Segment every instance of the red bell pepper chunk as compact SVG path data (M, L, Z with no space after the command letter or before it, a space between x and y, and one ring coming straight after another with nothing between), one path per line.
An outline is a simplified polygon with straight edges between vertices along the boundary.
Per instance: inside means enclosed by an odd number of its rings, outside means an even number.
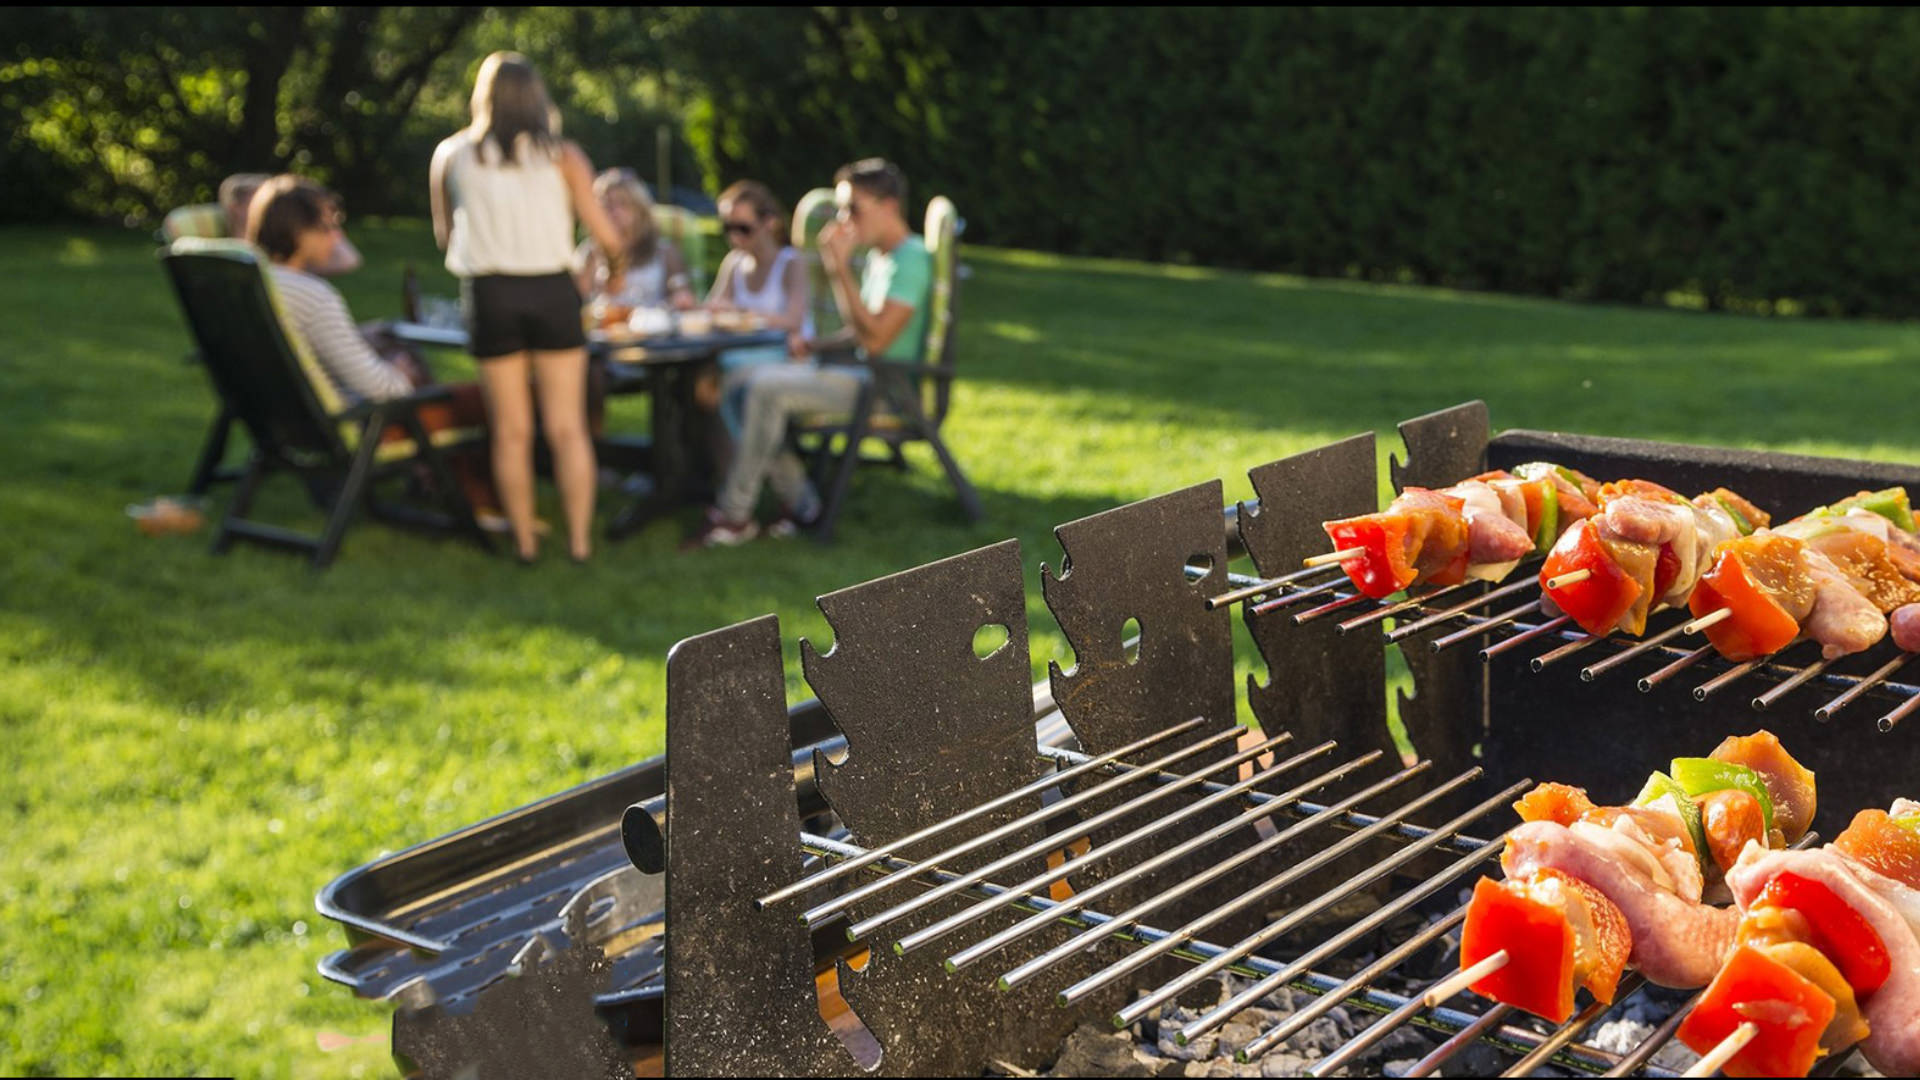
M1678 1038L1698 1053L1705 1054L1746 1022L1755 1023L1757 1035L1722 1068L1731 1077L1804 1077L1820 1055L1820 1038L1836 1012L1835 1000L1802 975L1750 945L1741 945L1734 951L1700 1001L1678 1028Z
M1652 592L1655 598L1665 596L1678 576L1681 561L1670 543L1660 545L1657 559Z
M1704 630L1710 641L1725 658L1739 662L1770 654L1784 647L1799 634L1799 623L1756 583L1738 551L1724 549L1690 595L1689 609L1696 618L1724 609L1731 609L1733 614Z
M1506 966L1474 983L1470 989L1489 998L1529 1011L1556 1023L1564 1022L1573 1013L1574 989L1575 932L1561 910L1485 877L1477 883L1462 932L1461 965L1463 970L1504 948L1510 956Z
M1864 917L1821 882L1790 873L1775 875L1750 907L1773 906L1795 910L1807 918L1814 939L1810 942L1833 962L1859 997L1865 997L1881 987L1891 975L1891 957L1881 937Z
M1333 550L1362 549L1364 554L1343 561L1340 565L1357 588L1366 595L1377 599L1386 597L1414 582L1416 572L1408 551L1408 518L1404 515L1381 513L1324 523L1323 527L1333 545Z
M1558 607L1590 634L1603 635L1612 631L1631 608L1641 592L1641 585L1617 566L1599 539L1590 519L1584 519L1570 528L1550 552L1541 570L1542 589L1549 579L1580 570L1591 571L1584 580L1545 591Z

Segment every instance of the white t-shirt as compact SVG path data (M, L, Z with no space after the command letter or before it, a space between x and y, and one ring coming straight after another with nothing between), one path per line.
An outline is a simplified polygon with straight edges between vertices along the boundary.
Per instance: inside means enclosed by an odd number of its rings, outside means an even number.
M444 170L452 211L452 223L446 257L446 269L461 278L495 275L532 276L567 272L571 266L575 220L569 189L559 166L558 149L542 154L525 135L517 143L514 163L504 162L495 143L477 141L470 130L463 130L443 142L435 154L444 157Z

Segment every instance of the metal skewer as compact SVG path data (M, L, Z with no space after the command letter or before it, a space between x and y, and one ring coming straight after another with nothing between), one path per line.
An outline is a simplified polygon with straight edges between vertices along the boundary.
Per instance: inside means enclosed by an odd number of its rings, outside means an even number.
M1515 1010L1513 1006L1502 1003L1494 1006L1473 1023L1456 1033L1410 1068L1403 1076L1410 1077L1428 1077L1441 1065L1467 1046L1478 1040L1481 1036L1501 1023ZM1325 1073L1313 1072L1314 1076L1321 1076Z
M1310 950L1281 971L1263 977L1180 1031L1176 1038L1182 1045L1225 1023L1244 1009L1353 943L1441 889L1478 863L1497 854L1505 840L1496 840L1469 854L1359 922ZM1499 800L1492 800L1448 826L1456 827L1495 808ZM1115 1018L1124 1017L1136 1006L1128 1006Z
M1408 815L1477 777L1481 770L1477 767L1412 800L1371 826L1351 835L1183 925L1158 944L1130 954L1062 991L1057 998L1064 1006L1072 1004L1170 952L1206 928L1247 907L1330 862L1391 827L1395 818ZM1406 861L1404 854L1418 845L1403 849L1392 858L1334 888L1276 923L1288 931L1345 895L1390 871L1394 865ZM1251 953L1261 942L1242 942L1207 963L1192 969L1154 992L1155 1005ZM1098 937L1081 943L1083 948L1098 944ZM1115 1026L1126 1026L1136 1014ZM1148 1005L1138 1010L1141 1014L1154 1006Z
M1100 931L1086 931L1001 974L996 983L1001 990L1012 989L1075 953L1090 950L1115 930L1136 922L1147 914L1206 885L1248 861L1302 835L1322 823L1335 821L1339 812L1375 796L1431 767L1429 762L1421 762L1357 792L1327 810L1307 818L1204 871L1117 914ZM1012 928L950 959L967 956L967 963L976 958L966 954L1000 947L996 939L1011 932ZM1296 867L1282 873L1281 885L1307 872ZM1380 820L1389 824L1400 810ZM1218 918L1226 912L1218 908L1209 915Z
M1092 849L1082 858L1067 860L1007 889L1001 896L981 901L964 910L898 940L894 945L894 952L903 956L935 939L1051 884L1083 868L1089 861L1109 857L1188 818L1234 798L1259 785L1335 748L1337 743L1331 740L1260 771L1241 781L1136 828L1122 836ZM1188 852L1258 818L1278 812L1285 805L1276 800L1259 806L1210 829L1179 846ZM1314 780L1306 790L1331 782L1332 776ZM1155 858L1167 859L1164 852Z
M1644 639L1612 656L1597 662L1581 671L1581 680L1590 682L1599 675L1638 656L1657 648L1683 632L1684 624L1671 627L1652 637Z
M1692 693L1696 701L1705 701L1715 693L1767 663L1764 658L1757 658L1734 666L1727 671L1696 687Z
M852 873L888 857L899 849L929 838L995 810L1046 790L1074 777L1096 770L1147 747L1192 730L1206 722L1204 717L1195 717L1073 766L1044 775L1034 781L896 840L872 848L864 855L835 864L832 868L803 878L755 900L755 908L761 909Z
M1385 619L1414 608L1429 604L1440 597L1456 592L1476 582L1468 581L1454 585L1442 587L1417 596L1411 596L1399 602L1342 622L1337 627L1338 632L1344 634L1356 629Z
M1246 610L1251 615L1261 615L1293 605L1310 598L1325 595L1348 581L1343 574L1330 581L1249 606Z
M1504 640L1488 646L1480 651L1479 657L1483 663L1490 662L1492 658L1517 647L1522 644L1558 630L1572 622L1571 617L1563 614L1544 623L1540 624Z
M1156 871L1204 845L1244 827L1271 812L1293 805L1307 792L1339 780L1383 756L1383 751L1373 751L1311 780L1278 797L1115 876L1074 894L1051 909L1046 918L1031 917L1009 927L946 958L945 966L950 972L969 965L1011 943L1040 930L1056 919L1078 911L1111 892ZM1349 799L1356 803L1405 779L1396 775ZM1215 870L1218 864L1205 872L1217 877L1233 868ZM926 935L938 931L939 923L918 933ZM1244 863L1260 852L1239 856ZM1155 898L1157 902L1165 902L1165 896ZM1303 831L1295 826L1293 836ZM1073 950L1063 948L1062 955Z
M1213 610L1240 602L1325 572L1326 567L1310 567L1273 578L1258 581L1210 598L1205 603L1206 610Z
M1074 825L1064 833L1045 835L1017 850L961 875L957 880L942 884L848 926L847 935L849 941L859 941L880 927L923 908L1022 861L1054 851L1075 838L1088 836L1106 825L1172 795L1203 783L1206 776L1244 763L1291 738L1290 733L1284 733L1218 761L1209 763L1191 775L1133 798ZM1097 786L1044 808L1043 814L1058 814L1097 793ZM1011 825L984 835L999 840L1019 830ZM896 874L873 884L894 883L910 878L911 874ZM842 911L860 889L833 901ZM943 858L938 856L922 861L922 865L935 865ZM980 838L968 842L971 847L982 847Z
M1296 626L1302 625L1369 599L1365 594L1357 593L1350 596L1339 598L1293 616L1293 621Z
M1240 729L1235 727L1216 733L1144 765L1102 782L1050 805L1021 816L994 829L917 861L913 872L890 875L829 900L803 913L802 921L811 926L879 892L911 879L920 872L1016 833L1065 810L1118 788L1152 778L1154 773L1165 765L1203 752L1224 742L1238 738ZM1200 775L1217 770L1236 760L1247 760L1256 755L1243 751L1241 755L1211 764ZM1168 789L1161 788L1146 794L1151 797Z
M1649 692L1656 686L1715 652L1714 647L1710 644L1700 647L1639 680L1637 684L1639 691Z
M1781 697L1821 674L1832 662L1823 658L1808 665L1770 689L1758 695L1753 699L1752 704L1755 709L1763 710L1769 708Z
M1547 666L1605 639L1600 635L1589 634L1558 647L1545 654L1532 658L1529 663L1531 670L1535 672L1543 671Z
M1532 584L1531 578L1503 586L1463 603L1395 628L1386 635L1389 642L1397 642L1406 637L1477 608L1523 591ZM1488 628L1524 614L1531 606L1538 606L1536 601L1532 604L1486 621L1482 628Z
M1191 968L1167 983L1120 1009L1115 1016L1116 1026L1125 1027L1155 1007L1165 1003L1239 959L1288 934L1327 907L1384 876L1438 844L1446 834L1491 811L1529 786L1530 782L1516 785L1459 817L1421 841L1408 845L1374 866L1357 873L1319 897L1226 949L1219 957ZM1108 972L1140 966L1129 962L1151 950L1141 950L1126 960L1088 978L1062 994L1062 1001L1074 1000L1107 981ZM1498 851L1504 843L1504 836L1482 846L1456 863L1460 872ZM1343 933L1301 959L1307 965L1332 953L1323 951L1351 943ZM1284 983L1271 975L1248 989L1263 988L1253 1001ZM1395 902L1403 908L1426 895L1418 887ZM1264 884L1241 897L1256 899L1273 890ZM1222 913L1233 910L1233 903L1205 917L1209 926ZM1476 768L1450 782L1452 786L1481 770ZM1436 890L1449 878L1420 887ZM1374 915L1389 911L1384 907ZM1223 1022L1231 1013L1219 1017Z
M1824 722L1875 686L1889 677L1913 658L1915 654L1902 653L1840 695L1818 709L1814 713L1816 720Z
M1251 1061L1290 1039L1320 1017L1332 1012L1363 987L1405 961L1416 953L1463 923L1467 909L1462 907L1407 940L1311 1003L1298 1009L1283 1022L1250 1040L1235 1056L1241 1061ZM1425 1007L1417 997L1382 1020L1378 1026L1385 1026L1378 1037L1359 1047L1355 1054L1369 1047ZM1374 1031L1370 1027L1360 1038Z
M1430 642L1431 652L1439 653L1460 643L1481 635L1540 609L1541 601L1534 600L1478 622L1461 630L1445 635Z
M1884 733L1891 732L1904 719L1920 707L1920 694L1910 697L1878 720L1877 725L1880 731Z
M1613 1006L1645 985L1646 979L1636 971L1628 975L1618 985L1613 1003L1603 1003L1595 999L1506 1071L1502 1077L1519 1077L1530 1076L1562 1049L1574 1041Z

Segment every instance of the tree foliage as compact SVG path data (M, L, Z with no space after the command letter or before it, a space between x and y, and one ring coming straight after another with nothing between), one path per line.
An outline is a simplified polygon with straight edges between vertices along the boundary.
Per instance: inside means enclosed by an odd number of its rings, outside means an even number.
M678 129L674 177L709 189L751 175L792 200L851 157L884 153L907 169L918 201L942 191L961 205L972 239L1053 250L1635 302L1674 299L1752 310L1916 314L1909 253L1920 248L1920 186L1908 182L1911 136L1920 126L1920 14L1904 9L1171 9L817 7L773 9L11 9L0 17L0 119L13 133L0 147L0 213L21 217L59 208L138 217L205 194L223 173L254 164L294 164L339 186L359 210L419 212L430 145L462 121L473 68L490 48L517 47L541 65L574 134L598 161L653 170L655 125Z

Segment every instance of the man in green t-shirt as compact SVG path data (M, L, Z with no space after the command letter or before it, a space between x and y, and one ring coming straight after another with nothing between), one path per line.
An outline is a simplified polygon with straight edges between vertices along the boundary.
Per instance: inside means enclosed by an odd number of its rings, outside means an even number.
M761 532L753 516L763 481L772 485L784 511L768 532L787 536L817 520L821 505L798 458L786 448L785 433L791 416L810 413L844 413L852 408L868 373L864 367L841 365L817 366L809 361L817 354L856 348L873 357L911 362L920 360L926 336L933 262L922 238L913 232L906 218L907 182L898 167L875 157L841 167L834 179L839 218L821 230L817 243L845 326L833 334L814 339L791 334L788 349L796 363L754 368L745 387L739 443L717 499L689 546L735 545L752 539ZM858 282L851 271L851 254L861 246L870 250Z

